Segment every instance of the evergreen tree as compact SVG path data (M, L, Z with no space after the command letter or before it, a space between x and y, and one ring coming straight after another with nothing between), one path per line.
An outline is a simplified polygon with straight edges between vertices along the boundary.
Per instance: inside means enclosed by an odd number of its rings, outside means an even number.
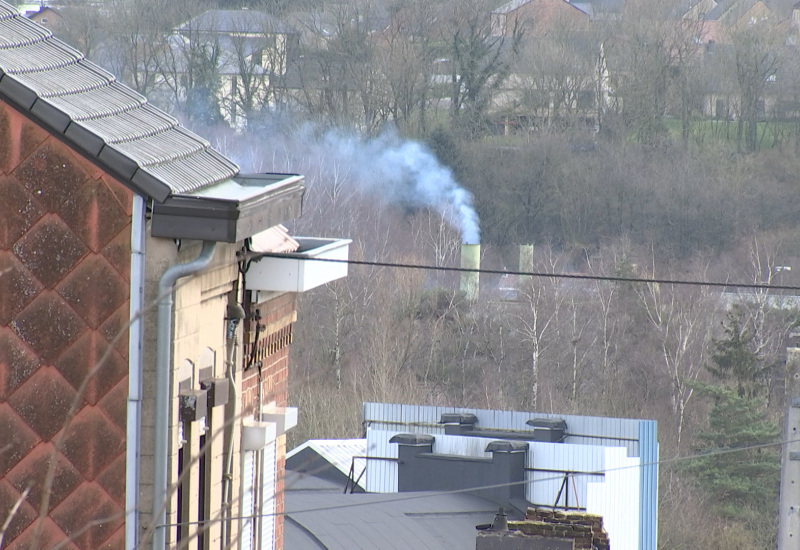
M777 512L778 491L780 467L780 446L771 445L780 441L780 427L770 416L765 401L759 394L764 388L764 374L766 370L752 345L753 332L744 327L742 310L734 308L728 315L724 324L725 338L716 341L711 364L706 365L707 370L720 382L716 385L697 382L691 383L698 393L713 401L709 410L707 428L698 434L696 451L702 455L689 463L688 469L706 491L718 514L724 519L741 522L753 534L764 533L763 526L772 524Z
M738 396L745 398L755 398L763 388L765 373L772 365L763 365L763 360L753 349L753 331L744 325L742 308L735 305L728 313L723 325L726 338L719 340L714 340L715 350L712 354L713 365L706 365L707 370L716 378L721 381L735 384Z
M776 514L780 460L779 446L757 447L779 441L780 430L777 424L769 419L762 400L742 396L730 388L697 383L696 391L714 400L708 416L708 428L698 435L698 452L707 454L692 461L688 467L707 491L720 515L728 519L743 521L750 525L767 522Z

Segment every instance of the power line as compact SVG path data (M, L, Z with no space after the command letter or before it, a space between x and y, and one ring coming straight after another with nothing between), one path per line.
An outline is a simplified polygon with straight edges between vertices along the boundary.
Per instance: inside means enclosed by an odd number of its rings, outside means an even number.
M478 268L470 268L365 260L321 258L309 258L300 254L288 253L260 253L249 252L245 257L250 261L262 257L303 259L307 261L346 264L350 265L408 269L462 273L470 273L500 275L512 275L536 278L570 279L609 282L695 286L726 287L760 290L783 290L800 291L800 286L783 285L756 283L745 283L713 281L629 277L570 273L556 273Z
M768 443L763 443L733 448L726 448L679 457L675 457L647 463L623 466L590 472L584 472L588 475L602 474L633 469L667 465L704 458L786 445L792 443L800 442L800 439L789 439ZM387 498L378 503L389 503L421 499L454 494L468 493L481 490L486 490L562 480L563 476L550 477L473 487L443 491L431 491L417 492L413 494ZM258 518L327 511L378 504L374 501L366 501L304 509L227 518L225 520L244 520ZM165 524L163 527L172 527L194 525L205 525L223 520L222 518L201 521ZM358 493L370 495L384 495L388 493Z

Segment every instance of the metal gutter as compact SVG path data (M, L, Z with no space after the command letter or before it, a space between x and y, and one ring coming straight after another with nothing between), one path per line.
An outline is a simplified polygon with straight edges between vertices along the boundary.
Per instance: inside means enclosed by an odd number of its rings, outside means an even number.
M172 194L163 203L155 202L153 208L151 234L155 237L206 240L231 243L239 242L265 229L299 217L301 213L305 189L302 176L281 174L262 174L260 178L237 178L203 190L203 194Z
M195 260L187 263L174 265L166 270L159 281L157 329L156 364L155 427L153 490L153 521L154 525L153 548L162 550L166 544L166 513L168 493L169 435L170 407L170 383L172 360L172 319L174 299L174 285L178 279L194 274L208 266L212 261L216 245L216 241L204 241L201 252Z

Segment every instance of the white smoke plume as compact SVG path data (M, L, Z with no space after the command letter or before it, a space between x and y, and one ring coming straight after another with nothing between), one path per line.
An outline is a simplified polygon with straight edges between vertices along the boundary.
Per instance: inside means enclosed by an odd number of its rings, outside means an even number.
M225 151L240 164L243 172L281 170L274 162L288 166L299 164L309 167L309 163L336 164L347 169L354 183L362 191L378 195L382 200L407 207L431 207L460 232L464 243L475 244L480 242L479 218L474 208L472 194L459 185L449 168L441 164L431 150L421 143L402 138L393 131L388 131L376 138L366 139L349 132L333 130L321 133L313 126L306 126L289 136L285 133L269 133L280 138L250 146L251 151L246 157L240 147L235 152Z

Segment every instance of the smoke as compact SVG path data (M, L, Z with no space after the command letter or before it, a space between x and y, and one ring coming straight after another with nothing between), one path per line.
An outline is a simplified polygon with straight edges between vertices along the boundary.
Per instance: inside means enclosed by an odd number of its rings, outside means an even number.
M449 168L441 164L431 150L421 143L402 138L394 131L387 131L376 138L366 139L349 132L334 130L323 132L312 126L305 126L299 129L294 127L294 135L270 132L274 136L281 136L280 142L262 143L273 150L266 156L254 150L244 159L241 148L232 155L244 171L262 171L277 170L275 160L286 163L287 167L300 164L307 168L314 164L336 165L347 170L351 181L360 191L375 195L386 202L412 208L432 208L454 227L459 229L464 243L477 244L480 240L479 218L474 208L472 194L459 185ZM265 160L273 160L272 165L266 165Z

